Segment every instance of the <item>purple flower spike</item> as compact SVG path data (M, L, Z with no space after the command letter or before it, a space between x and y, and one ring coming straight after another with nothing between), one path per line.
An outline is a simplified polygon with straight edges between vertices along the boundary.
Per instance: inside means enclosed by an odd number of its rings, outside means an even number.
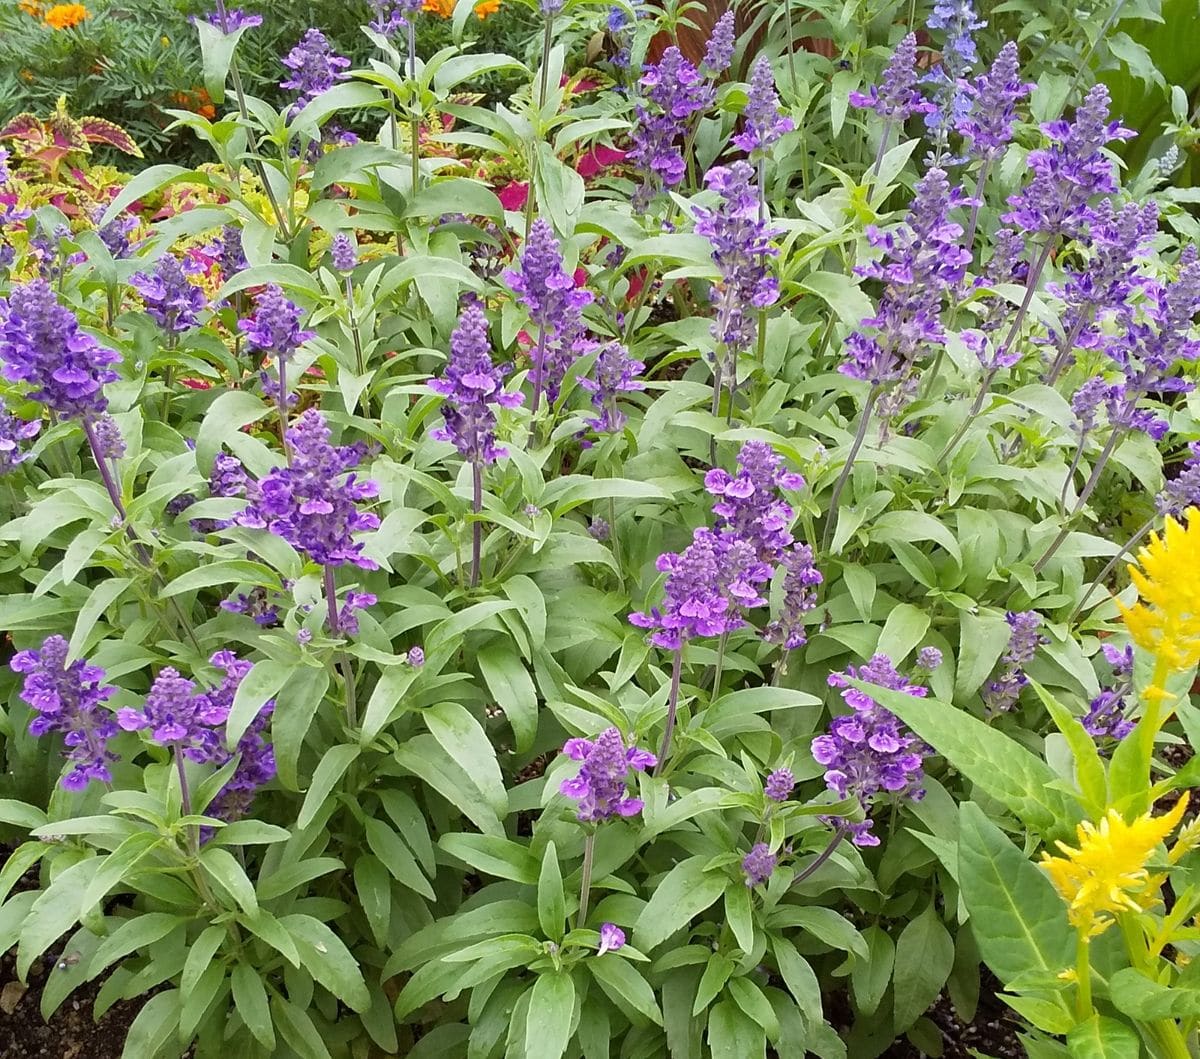
M127 731L150 730L151 741L182 753L191 760L202 763L212 761L220 745L220 738L205 717L212 716L207 696L196 693L193 681L183 678L173 667L163 667L146 697L143 709L124 708L118 711L117 718L121 728Z
M380 522L376 515L358 510L358 502L378 496L378 484L371 480L359 480L351 471L365 454L362 446L333 446L330 442L331 432L322 414L310 407L297 420L287 434L293 456L291 467L277 468L260 481L247 483L248 506L234 518L237 525L270 530L322 566L334 566L349 563L365 569L377 569L377 563L362 554L363 543L354 539L356 534L376 529Z
M74 314L59 304L50 285L40 278L12 289L7 299L0 299L0 358L4 363L4 375L8 380L27 383L34 388L30 396L67 419L102 413L108 405L102 390L104 384L116 381L119 375L108 366L121 360L117 352L100 346L92 337L81 330Z
M592 403L600 412L599 416L588 420L588 425L596 434L620 432L629 418L618 406L618 398L621 393L643 391L646 385L636 378L646 369L644 363L633 359L624 345L614 340L601 348L594 365L592 377L581 378L578 385L592 394Z
M410 648L407 654L407 660L408 664L415 668L420 668L424 666L426 658L424 650L419 646L415 646Z
M239 320L239 326L253 348L275 355L280 360L288 360L301 344L315 337L315 332L302 330L299 325L303 310L285 297L281 288L274 284L266 286L257 299L253 316Z
M768 443L760 441L749 441L744 443L737 457L738 472L733 476L718 467L708 471L704 480L706 490L716 498L713 507L717 530L730 532L753 546L759 561L777 563L782 559L785 551L793 542L790 526L795 512L781 497L781 490L800 490L806 485L802 475L785 470L783 461Z
M848 99L853 106L872 110L887 122L893 124L904 123L913 113L928 113L936 109L933 104L923 100L917 88L917 75L916 62L917 42L915 34L909 33L897 45L884 71L880 85L870 87L867 93L851 92Z
M626 944L626 936L624 931L613 923L602 923L600 930L600 944L596 955L600 956L608 952L617 951Z
M39 650L19 650L9 663L12 671L26 675L19 697L37 712L29 726L30 734L37 737L53 732L62 732L67 750L66 757L74 766L62 777L61 784L66 790L81 791L93 780L110 783L112 778L109 766L119 759L107 749L107 741L119 732L112 715L100 705L114 694L115 688L101 684L105 677L104 669L79 660L68 663L69 644L64 637L55 635L46 639Z
M636 626L652 630L649 642L664 649L679 650L685 640L696 637L717 636L744 626L742 610L766 604L758 587L770 579L770 567L757 559L753 546L745 541L701 527L694 532L692 544L682 553L664 553L657 561L657 568L667 574L662 608L629 614L629 621Z
M0 408L0 475L11 473L19 465L29 458L30 453L22 451L21 443L37 435L42 427L39 421L25 421L14 416L6 409Z
M1173 516L1178 519L1188 507L1200 507L1200 442L1193 442L1189 447L1189 454L1179 473L1167 483L1156 499L1156 506L1160 514ZM1106 658L1109 649L1106 644L1105 649Z
M796 784L795 777L789 768L781 768L771 772L768 777L764 786L765 796L773 802L783 802L789 798Z
M141 296L147 313L168 333L179 333L196 326L198 322L198 314L208 305L203 290L189 281L184 265L172 255L166 254L158 259L153 273L138 272L131 277L130 283Z
M765 55L760 55L752 69L748 101L743 113L745 125L743 131L732 138L735 145L752 156L757 153L766 154L784 134L794 130L792 118L781 115L771 62Z
M702 68L710 76L714 77L725 72L731 65L734 51L736 31L734 10L730 9L725 12L713 27L702 62Z
M239 30L256 27L262 24L263 20L262 16L257 14L251 14L237 8L227 9L223 7L199 17L205 21L217 28L227 35L235 33ZM192 16L188 21L195 22L197 16Z
M1003 46L989 70L979 75L968 89L971 100L970 110L957 123L957 131L968 143L968 152L974 157L989 164L1000 155L1011 141L1017 117L1017 106L1033 89L1033 84L1020 81L1019 50L1014 41Z
M357 635L359 631L359 624L357 614L358 610L364 610L376 604L377 598L374 594L349 591L346 595L338 616L338 628L341 633L348 635Z
M1001 660L1003 668L996 679L988 683L981 696L991 713L1007 712L1015 706L1022 690L1029 682L1023 668L1034 658L1039 645L1049 642L1041 633L1042 617L1036 611L1009 612L1005 615L1011 631L1008 647Z
M850 677L916 697L924 697L927 689L911 683L898 673L888 655L878 654L862 667L849 666L845 673L831 673L827 679L830 686L844 688L842 698L853 712L833 718L827 734L816 737L811 744L814 760L826 767L825 783L840 798L856 797L869 816L872 800L879 794L919 801L922 796L924 745L903 727L897 718L867 694L847 685ZM853 842L859 846L879 845L869 819L862 824L850 826Z
M331 259L334 267L338 272L345 273L353 272L357 261L357 247L353 236L343 232L334 236L330 248Z
M797 543L786 552L781 561L785 574L783 584L784 599L778 619L770 623L764 631L764 636L769 642L778 643L786 650L794 650L804 646L807 641L807 632L804 623L804 615L814 609L818 599L816 587L823 582L823 575L815 566L812 549L809 545Z
M95 420L92 427L95 441L95 451L97 456L108 459L117 460L123 458L126 453L126 444L117 423L105 412Z
M257 586L248 593L241 593L222 601L219 605L222 610L233 613L239 613L249 617L260 627L269 628L279 624L279 614L278 607L269 601L267 589Z
M598 823L616 816L630 817L641 811L644 802L630 796L626 787L630 771L643 771L657 764L656 756L635 746L626 747L618 728L612 727L600 733L594 741L578 738L568 740L561 751L568 757L583 763L577 776L560 782L560 793L580 804L576 815L581 822Z
M916 663L916 667L927 672L931 672L939 668L943 661L943 657L942 653L938 648L931 646L926 646L921 648L917 656Z
M281 62L294 73L280 84L281 88L297 91L299 97L289 110L289 116L295 117L307 103L329 89L343 76L340 71L350 66L350 60L333 52L327 39L319 30L309 28L299 42Z
M483 466L507 455L507 449L495 444L496 417L493 407L514 408L523 403L523 395L504 393L505 370L493 364L486 316L478 304L472 301L464 310L450 341L450 355L443 378L431 380L430 388L447 398L441 409L445 425L430 432L434 439L453 443L458 452L470 463Z
M941 53L941 62L921 80L933 85L937 108L926 115L926 125L943 145L948 132L966 117L971 105L970 88L964 79L978 60L978 54L972 34L974 30L985 27L987 22L976 18L972 0L943 0L936 4L927 24L930 29L945 31L945 41Z
M407 29L411 21L422 9L424 0L371 0L371 6L376 16L369 24L370 28L386 36L391 36L401 29Z
M751 888L766 883L776 868L778 861L777 856L771 853L768 844L760 842L754 845L744 858L742 862L742 869L745 876L746 886Z

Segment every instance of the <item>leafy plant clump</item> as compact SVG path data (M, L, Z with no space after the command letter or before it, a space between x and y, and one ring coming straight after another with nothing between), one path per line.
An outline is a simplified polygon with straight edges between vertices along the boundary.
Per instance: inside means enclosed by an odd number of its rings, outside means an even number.
M94 1011L142 997L127 1056L468 1057L869 1057L902 1045L935 1056L948 1044L931 1011L1009 1007L1014 1047L1037 1059L1193 1055L1199 1018L1194 747L1200 728L1189 694L1200 657L1200 411L1195 394L1200 278L1192 195L1172 182L1187 128L1127 129L1104 79L1157 70L1137 36L1153 5L1081 18L953 3L856 7L832 15L593 7L550 0L512 12L384 0L318 28L220 2L192 27L206 104L165 107L164 138L189 137L205 161L119 173L92 153L104 144L137 157L140 111L56 98L0 128L1 611L9 645L2 672L0 938L21 977L59 941L66 947L40 998L47 1016L85 982L100 982ZM37 10L42 32L84 35L102 16ZM508 26L490 48L478 27Z

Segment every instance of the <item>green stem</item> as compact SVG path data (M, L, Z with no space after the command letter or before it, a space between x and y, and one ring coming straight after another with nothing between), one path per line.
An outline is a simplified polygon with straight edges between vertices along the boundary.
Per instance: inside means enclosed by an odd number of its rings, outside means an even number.
M831 496L822 539L822 551L827 550L832 539L837 522L839 501L854 465L855 460L864 442L873 409L880 393L880 387L872 386L862 412L858 428L840 475L836 482Z
M653 773L656 777L662 770L668 753L670 749L676 718L681 673L682 643L674 653L665 729L657 761Z
M581 882L579 908L576 920L576 929L583 928L586 924L592 878L595 840L595 831L589 831L585 836L583 862L581 872Z
M1128 554L1135 545L1153 529L1158 517L1153 517L1144 523L1111 559L1089 585L1087 589L1068 619L1068 624L1071 624L1090 599L1092 593L1108 576L1124 556Z
M185 764L178 744L173 744L172 751L181 788L181 815L186 817L192 815L192 804L189 785L186 773ZM187 826L186 831L186 837L190 854L194 859L199 855L199 826Z
M357 728L357 701L355 675L349 656L343 651L339 651L337 660L343 679L345 691L347 725L351 728ZM323 570L324 591L326 595L328 623L331 636L338 637L341 633L333 566L326 563Z
M1091 991L1090 940L1085 931L1079 929L1076 950L1076 970L1077 982L1076 1013L1078 1021L1082 1022L1090 1019L1094 1013Z
M482 523L477 517L472 523L472 558L470 580L470 588L476 588L480 578L482 535ZM472 483L473 487L472 510L474 514L479 515L482 509L482 466L478 463L472 463Z
M720 696L721 681L723 676L724 662L729 638L729 634L727 630L720 635L718 643L717 658L714 671L712 690L714 700Z

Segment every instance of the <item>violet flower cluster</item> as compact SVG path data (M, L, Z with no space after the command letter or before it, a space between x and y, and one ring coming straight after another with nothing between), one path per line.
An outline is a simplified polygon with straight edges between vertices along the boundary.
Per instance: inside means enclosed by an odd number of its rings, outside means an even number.
M139 222L136 216L128 212L121 213L106 225L100 225L100 221L107 208L100 204L92 214L92 221L96 226L96 234L113 258L119 260L131 257L134 249L130 236L137 230Z
M877 654L865 665L829 674L828 685L845 689L841 696L853 712L833 718L827 733L812 740L813 759L826 768L825 783L840 798L857 798L867 816L861 823L834 822L847 830L856 846L876 846L881 840L872 832L871 805L880 793L896 799L920 800L924 795L923 759L928 749L904 727L897 718L866 693L848 685L849 677L917 697L925 697L926 689L903 678L887 655Z
M407 29L417 14L422 10L424 0L371 0L371 5L375 16L369 24L370 28L386 36L390 36L403 29Z
M269 593L265 587L255 586L247 593L238 593L222 601L219 605L221 609L231 613L237 613L250 617L258 626L266 628L273 627L279 624L279 611L277 601L281 596L277 593Z
M226 8L222 3L213 11L200 16L191 16L188 20L194 23L197 17L217 28L227 35L232 34L240 30L256 27L262 24L263 20L261 15L248 13L239 8Z
M968 86L970 109L957 120L956 129L966 142L968 153L982 163L989 166L1001 155L1012 139L1017 116L1017 106L1032 90L1034 85L1021 81L1018 46L1010 41L1002 47L989 70L982 73Z
M766 55L760 55L752 68L748 100L743 112L744 129L732 137L732 142L739 148L754 158L765 155L784 134L794 130L792 118L780 114L778 96L771 64Z
M1156 498L1156 508L1159 514L1172 516L1178 519L1189 507L1200 507L1200 441L1190 443L1189 454L1178 473L1167 482Z
M186 331L198 324L198 315L208 304L203 290L189 281L184 264L171 254L164 254L156 263L153 272L136 272L130 279L130 283L141 296L147 313L170 335Z
M280 88L292 90L298 93L298 98L289 109L289 116L294 118L307 103L332 87L343 76L339 71L350 67L350 60L334 52L324 34L316 29L310 28L282 61L283 65L293 72L291 76L280 84Z
M0 475L11 473L19 465L29 458L30 452L22 450L22 442L36 436L42 427L39 421L28 421L20 419L4 408L0 408Z
M759 561L773 564L780 562L795 540L790 530L794 510L782 499L781 490L801 490L806 484L802 475L786 470L782 460L769 444L759 441L744 442L737 456L738 471L734 476L719 468L709 469L704 480L705 489L716 498L712 510L716 517L715 528L720 532L735 536L751 544Z
M736 20L734 10L728 9L714 25L702 62L702 69L709 77L715 77L728 70L732 62L736 37Z
M30 396L63 417L73 418L98 415L108 407L102 388L107 383L116 381L119 375L109 367L121 359L116 352L101 346L89 335L82 331L74 314L59 304L52 288L44 280L36 279L26 284L13 287L6 299L0 299L0 358L4 363L4 376L12 381L25 382L34 388Z
M583 763L577 775L562 781L559 789L562 794L578 803L577 818L584 823L598 824L615 816L631 817L643 809L643 800L630 796L627 785L630 773L650 769L658 762L656 756L633 745L626 747L620 732L615 726L602 731L594 740L575 738L567 740L562 751L565 756Z
M868 318L845 340L846 356L838 371L890 393L880 410L885 417L896 414L908 400L915 382L914 367L947 341L940 317L944 293L962 282L971 254L959 244L964 229L950 218L950 212L968 202L960 188L951 189L946 173L934 166L919 181L907 221L888 233L870 227L867 234L872 245L884 251L882 260L856 268L858 274L884 282L884 290L875 316Z
M523 402L523 395L504 393L505 369L492 363L487 319L480 305L472 300L464 309L450 340L450 354L443 378L429 381L431 389L447 398L441 409L445 425L430 432L434 439L453 443L458 452L472 465L481 467L507 455L507 449L495 443L496 418L494 407L515 408Z
M1088 712L1080 719L1086 732L1099 741L1122 740L1133 730L1134 724L1127 716L1127 696L1133 691L1133 675L1134 657L1132 645L1119 648L1110 644L1103 644L1102 651L1106 660L1112 668L1112 683L1103 687L1098 695L1090 701Z
M932 85L936 107L925 115L925 121L940 149L945 146L950 131L954 129L968 116L971 106L971 96L965 78L978 61L978 54L972 33L988 24L977 18L972 0L938 0L927 22L928 29L946 31L939 64L921 80Z
M686 166L679 140L689 131L694 115L709 108L716 97L711 85L676 46L667 48L658 64L648 65L639 81L645 95L635 105L636 122L631 133L632 146L627 157L641 175L641 182L632 199L635 212L643 212L660 188L677 186L685 176Z
M1022 690L1029 682L1024 670L1034 657L1039 646L1049 641L1041 634L1042 616L1035 611L1011 612L1006 613L1006 620L1010 628L1010 635L1007 649L1001 659L1002 668L998 676L987 684L982 694L983 701L991 714L1007 712L1015 706Z
M315 332L304 330L299 327L302 310L285 296L279 286L272 284L266 286L257 297L252 315L239 321L239 326L251 347L273 355L281 361L288 360L303 343L315 337Z
M909 32L896 46L884 71L879 85L870 87L866 93L856 91L849 93L849 102L855 107L874 111L889 125L900 124L916 113L925 114L937 109L933 104L923 99L917 87L918 79L916 64L917 40L915 34Z
M236 525L269 530L322 566L352 564L365 569L376 569L378 564L363 554L364 543L355 539L355 535L378 528L378 516L358 509L359 502L378 496L378 483L349 474L366 453L363 445L333 446L330 442L331 432L321 412L311 408L302 413L287 434L292 454L291 466L273 469L263 480L247 482L247 507L235 516Z
M769 242L777 233L760 214L758 191L754 182L754 169L748 162L738 160L727 167L714 167L705 174L706 185L719 194L720 200L713 209L696 207L696 233L708 239L713 249L711 255L722 277L717 287L717 310L710 332L731 358L748 350L754 343L757 332L757 314L752 310L765 308L774 303L779 293L778 282L767 264L779 251Z
M39 648L18 651L9 662L12 671L25 675L20 697L36 712L29 724L29 733L36 737L55 732L63 734L71 769L62 777L61 786L70 791L81 791L93 780L112 783L110 765L119 759L108 748L108 741L119 732L113 716L102 704L115 693L115 688L104 684L105 670L80 659L68 662L69 646L64 636L52 635Z
M770 800L777 803L785 801L791 796L796 784L795 778L790 769L784 767L771 771L764 785L764 795Z
M353 236L343 231L334 236L331 242L330 251L331 260L335 270L341 273L349 273L353 271L357 262L357 247Z
M741 865L745 878L746 886L752 888L768 881L778 864L778 857L770 851L769 845L763 841L755 844L743 859Z
M617 340L604 344L598 353L590 376L578 379L580 387L592 394L592 404L599 410L599 416L587 420L588 427L597 434L616 433L623 429L628 417L617 402L622 393L642 391L646 385L637 378L645 369L644 363L631 357L627 348Z

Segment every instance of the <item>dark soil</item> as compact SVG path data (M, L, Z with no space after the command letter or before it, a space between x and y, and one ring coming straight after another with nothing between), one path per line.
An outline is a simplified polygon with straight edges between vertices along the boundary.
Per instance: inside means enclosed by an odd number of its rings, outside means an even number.
M979 1054L994 1059L1024 1059L1025 1052L1017 1035L1019 1023L1014 1012L989 992L981 994L978 1009L972 1022L966 1025L960 1020L950 999L944 993L927 1016L941 1031L943 1043L943 1059L972 1059ZM897 1041L883 1054L888 1059L920 1059L924 1054L907 1041Z

